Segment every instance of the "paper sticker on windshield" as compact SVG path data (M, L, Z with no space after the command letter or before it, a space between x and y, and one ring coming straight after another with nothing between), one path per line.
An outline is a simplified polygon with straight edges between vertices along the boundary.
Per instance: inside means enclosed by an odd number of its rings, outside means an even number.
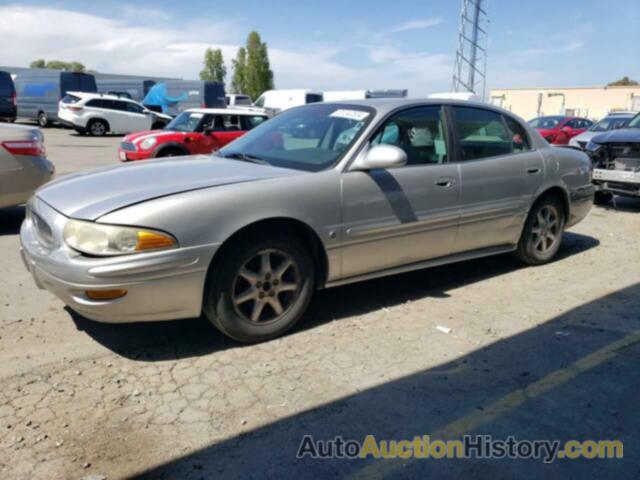
M201 118L205 115L201 113L191 113L191 117L194 118Z
M342 118L350 120L361 121L368 117L370 113L365 111L357 110L340 109L333 112L330 116L336 118Z

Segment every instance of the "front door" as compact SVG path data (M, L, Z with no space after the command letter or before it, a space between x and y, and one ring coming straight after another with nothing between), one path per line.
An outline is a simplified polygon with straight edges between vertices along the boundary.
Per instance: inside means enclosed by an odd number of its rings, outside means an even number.
M495 111L478 108L454 106L452 118L458 138L457 159L461 174L461 218L455 250L459 252L491 247L513 245L517 243L533 196L542 184L544 177L544 165L541 155L531 148L531 143L527 133L516 121Z
M457 165L449 163L450 142L446 133L443 111L439 105L404 109L390 117L370 139L370 145L390 144L404 149L408 157L408 164L401 168L345 172L342 176L343 234L342 263L342 276L346 278L448 255L454 247L459 217L460 180Z

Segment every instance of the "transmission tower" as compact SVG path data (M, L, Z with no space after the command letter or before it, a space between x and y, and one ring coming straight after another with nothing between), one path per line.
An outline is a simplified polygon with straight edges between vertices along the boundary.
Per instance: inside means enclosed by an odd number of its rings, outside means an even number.
M487 31L489 22L487 11L488 0L463 0L460 21L458 44L452 90L456 92L471 92L484 98L486 94L486 66L488 35Z

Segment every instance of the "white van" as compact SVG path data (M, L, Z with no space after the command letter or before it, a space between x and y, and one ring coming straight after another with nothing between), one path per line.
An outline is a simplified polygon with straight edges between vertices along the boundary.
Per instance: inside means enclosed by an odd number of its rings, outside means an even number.
M265 92L254 102L254 106L265 109L268 113L276 114L293 107L324 101L322 92L314 91L306 89L290 89L288 90L270 90Z

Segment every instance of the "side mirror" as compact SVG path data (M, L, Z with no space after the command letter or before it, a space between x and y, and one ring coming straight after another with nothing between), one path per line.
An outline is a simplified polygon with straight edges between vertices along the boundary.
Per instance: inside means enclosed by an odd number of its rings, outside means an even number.
M376 145L362 155L358 157L351 168L351 170L364 170L383 169L398 168L406 165L408 161L406 152L400 148L392 145Z

